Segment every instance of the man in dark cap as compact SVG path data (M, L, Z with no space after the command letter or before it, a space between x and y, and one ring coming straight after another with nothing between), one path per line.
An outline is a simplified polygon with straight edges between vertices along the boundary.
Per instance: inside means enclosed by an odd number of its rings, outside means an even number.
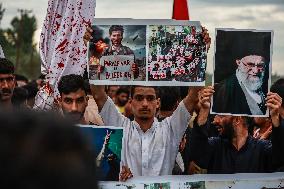
M215 91L212 110L217 113L243 114L250 115L265 115L267 111L265 104L265 98L268 91L267 86L270 57L271 32L234 31L217 31L216 56L215 62L219 67L217 65L214 70L220 72L220 69L226 70L231 63L235 64L235 68L230 72L232 75L223 74L224 81L218 75L215 79Z

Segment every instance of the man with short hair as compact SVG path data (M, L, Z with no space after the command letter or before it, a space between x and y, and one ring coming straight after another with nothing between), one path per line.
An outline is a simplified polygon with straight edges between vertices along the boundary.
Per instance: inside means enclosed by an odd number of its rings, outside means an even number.
M115 104L120 113L124 114L125 112L125 106L127 103L129 99L129 91L128 89L124 87L120 87L116 92L115 99Z
M106 92L107 90L107 94L114 102L115 100L116 91L119 89L119 86L117 85L109 85L108 87L107 85Z
M105 124L120 127L124 127L124 138L123 143L122 158L121 162L122 168L120 176L120 180L124 181L132 176L150 176L167 175L172 174L172 172L178 151L178 146L187 127L190 118L197 101L197 92L195 88L189 91L188 96L182 101L174 112L172 116L165 118L162 122L158 122L155 118L156 110L159 105L155 87L135 86L131 89L131 98L130 102L132 111L134 115L134 121L131 121L120 113L119 113L111 99L106 94L103 86L92 86L92 91L94 98L96 101L101 115Z
M125 46L122 45L123 36L124 32L124 29L122 25L112 25L109 30L109 35L111 42L111 46L105 49L102 55L104 56L111 55L134 55L134 53L129 47Z
M16 85L14 73L14 66L12 62L5 58L0 58L0 91L1 95L0 103L2 108L11 109L13 108L11 100L12 98L14 89Z
M86 92L84 85L84 80L82 76L73 74L71 74L62 77L58 84L58 89L61 96L59 100L59 105L63 111L63 115L71 119L75 122L81 124L88 124L85 119L84 115L88 102L88 100Z

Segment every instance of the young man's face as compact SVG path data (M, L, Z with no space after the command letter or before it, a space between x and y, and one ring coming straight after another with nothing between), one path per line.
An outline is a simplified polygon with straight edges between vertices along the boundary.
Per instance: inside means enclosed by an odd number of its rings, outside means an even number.
M237 60L238 68L240 70L242 79L244 83L246 86L247 87L252 90L256 90L260 88L262 84L264 75L265 65L264 59L262 56L254 55L244 56L241 60Z
M111 35L110 36L110 40L111 38L112 45L117 46L121 45L121 42L123 38L122 33L121 31L112 31Z
M113 99L114 99L117 89L118 91L119 86L109 86L108 92L108 96Z
M0 74L0 85L1 101L4 101L11 100L16 83L15 82L15 78L13 74Z
M79 123L82 119L84 115L86 107L87 107L87 99L85 91L81 89L79 89L75 92L72 92L68 94L64 94L64 93L61 94L61 98L59 103L65 116L66 116L74 121Z
M116 99L118 105L121 106L125 106L128 101L129 97L130 96L126 93L119 93L121 94L117 95L115 99Z
M156 111L159 105L158 102L156 95L155 89L151 87L136 87L134 91L133 98L131 101L131 105L132 109L135 119L140 119L145 120L154 118Z

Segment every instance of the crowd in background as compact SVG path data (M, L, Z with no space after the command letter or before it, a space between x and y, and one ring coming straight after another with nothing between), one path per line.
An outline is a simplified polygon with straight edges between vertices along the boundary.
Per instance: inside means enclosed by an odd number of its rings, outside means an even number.
M80 153L88 153L75 130L65 128L61 125L78 123L90 125L103 125L110 122L99 113L106 110L105 104L114 103L117 112L121 113L124 117L132 121L136 119L133 110L131 102L134 98L138 101L145 100L149 101L157 100L158 106L156 107L154 122L171 122L167 118L172 116L179 107L181 102L189 95L190 91L198 91L205 99L206 93L207 87L193 87L194 90L187 87L155 87L156 96L137 97L132 95L137 88L129 86L106 86L103 90L108 96L102 104L98 103L96 88L89 85L88 79L77 75L69 75L62 77L58 85L61 99L58 105L57 114L68 117L73 123L56 121L49 117L45 118L32 110L36 94L45 81L43 76L31 82L23 76L15 74L13 64L7 59L1 57L0 66L0 109L4 111L0 114L1 129L1 150L6 156L1 155L6 168L0 171L7 171L8 166L24 166L34 174L40 169L30 170L31 166L49 170L48 165L56 166L63 165L57 169L73 167L67 175L60 172L61 177L70 176L78 177L77 171L88 176L82 179L90 178L88 174L90 170L84 166L93 164L77 158L89 158L90 153L85 155ZM284 143L283 134L284 104L282 100L284 96L284 78L278 80L272 85L271 90L276 97L272 100L282 102L281 107L271 108L270 111L277 109L281 125L276 127L270 117L236 117L225 115L210 115L204 114L205 118L203 122L198 119L203 115L202 108L207 107L207 101L197 105L203 99L198 96L192 101L197 101L191 110L192 114L178 146L177 155L173 154L175 161L171 174L179 175L183 174L220 173L253 172L266 172L283 171L284 162L282 156ZM229 125L236 125L240 127L244 127L248 134L246 141L252 141L252 143L246 143L239 149L234 149L228 140L234 138L236 134ZM12 116L4 112L17 111L20 109L32 112L24 114L16 113ZM253 153L251 161L246 162L248 154L239 155L248 149ZM122 169L125 180L133 175ZM39 166L36 162L29 162L28 158L34 158L44 165ZM22 161L11 161L10 157L18 159L16 157L27 158ZM233 151L229 153L230 157L220 157L217 153L222 153L228 156L228 149ZM45 154L38 154L40 148ZM14 174L15 170L11 169L9 173ZM203 129L201 125L205 125L206 133ZM63 153L67 153L69 158L65 157ZM228 162L227 159L234 160L234 162ZM163 162L162 166L166 166L167 162ZM111 114L108 119L114 119ZM78 137L75 141L71 137ZM6 164L5 160L11 162ZM26 141L28 146L24 146ZM82 144L82 148L77 144ZM24 162L30 163L28 166ZM252 166L247 164L257 164ZM273 142L274 152L272 148ZM41 130L36 127L41 127Z

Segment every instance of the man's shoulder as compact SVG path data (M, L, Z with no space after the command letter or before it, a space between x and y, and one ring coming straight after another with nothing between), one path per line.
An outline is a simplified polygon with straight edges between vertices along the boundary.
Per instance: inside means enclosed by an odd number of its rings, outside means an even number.
M133 54L134 56L134 53L132 49L126 46L122 45L121 48L123 51L125 55L132 55Z

